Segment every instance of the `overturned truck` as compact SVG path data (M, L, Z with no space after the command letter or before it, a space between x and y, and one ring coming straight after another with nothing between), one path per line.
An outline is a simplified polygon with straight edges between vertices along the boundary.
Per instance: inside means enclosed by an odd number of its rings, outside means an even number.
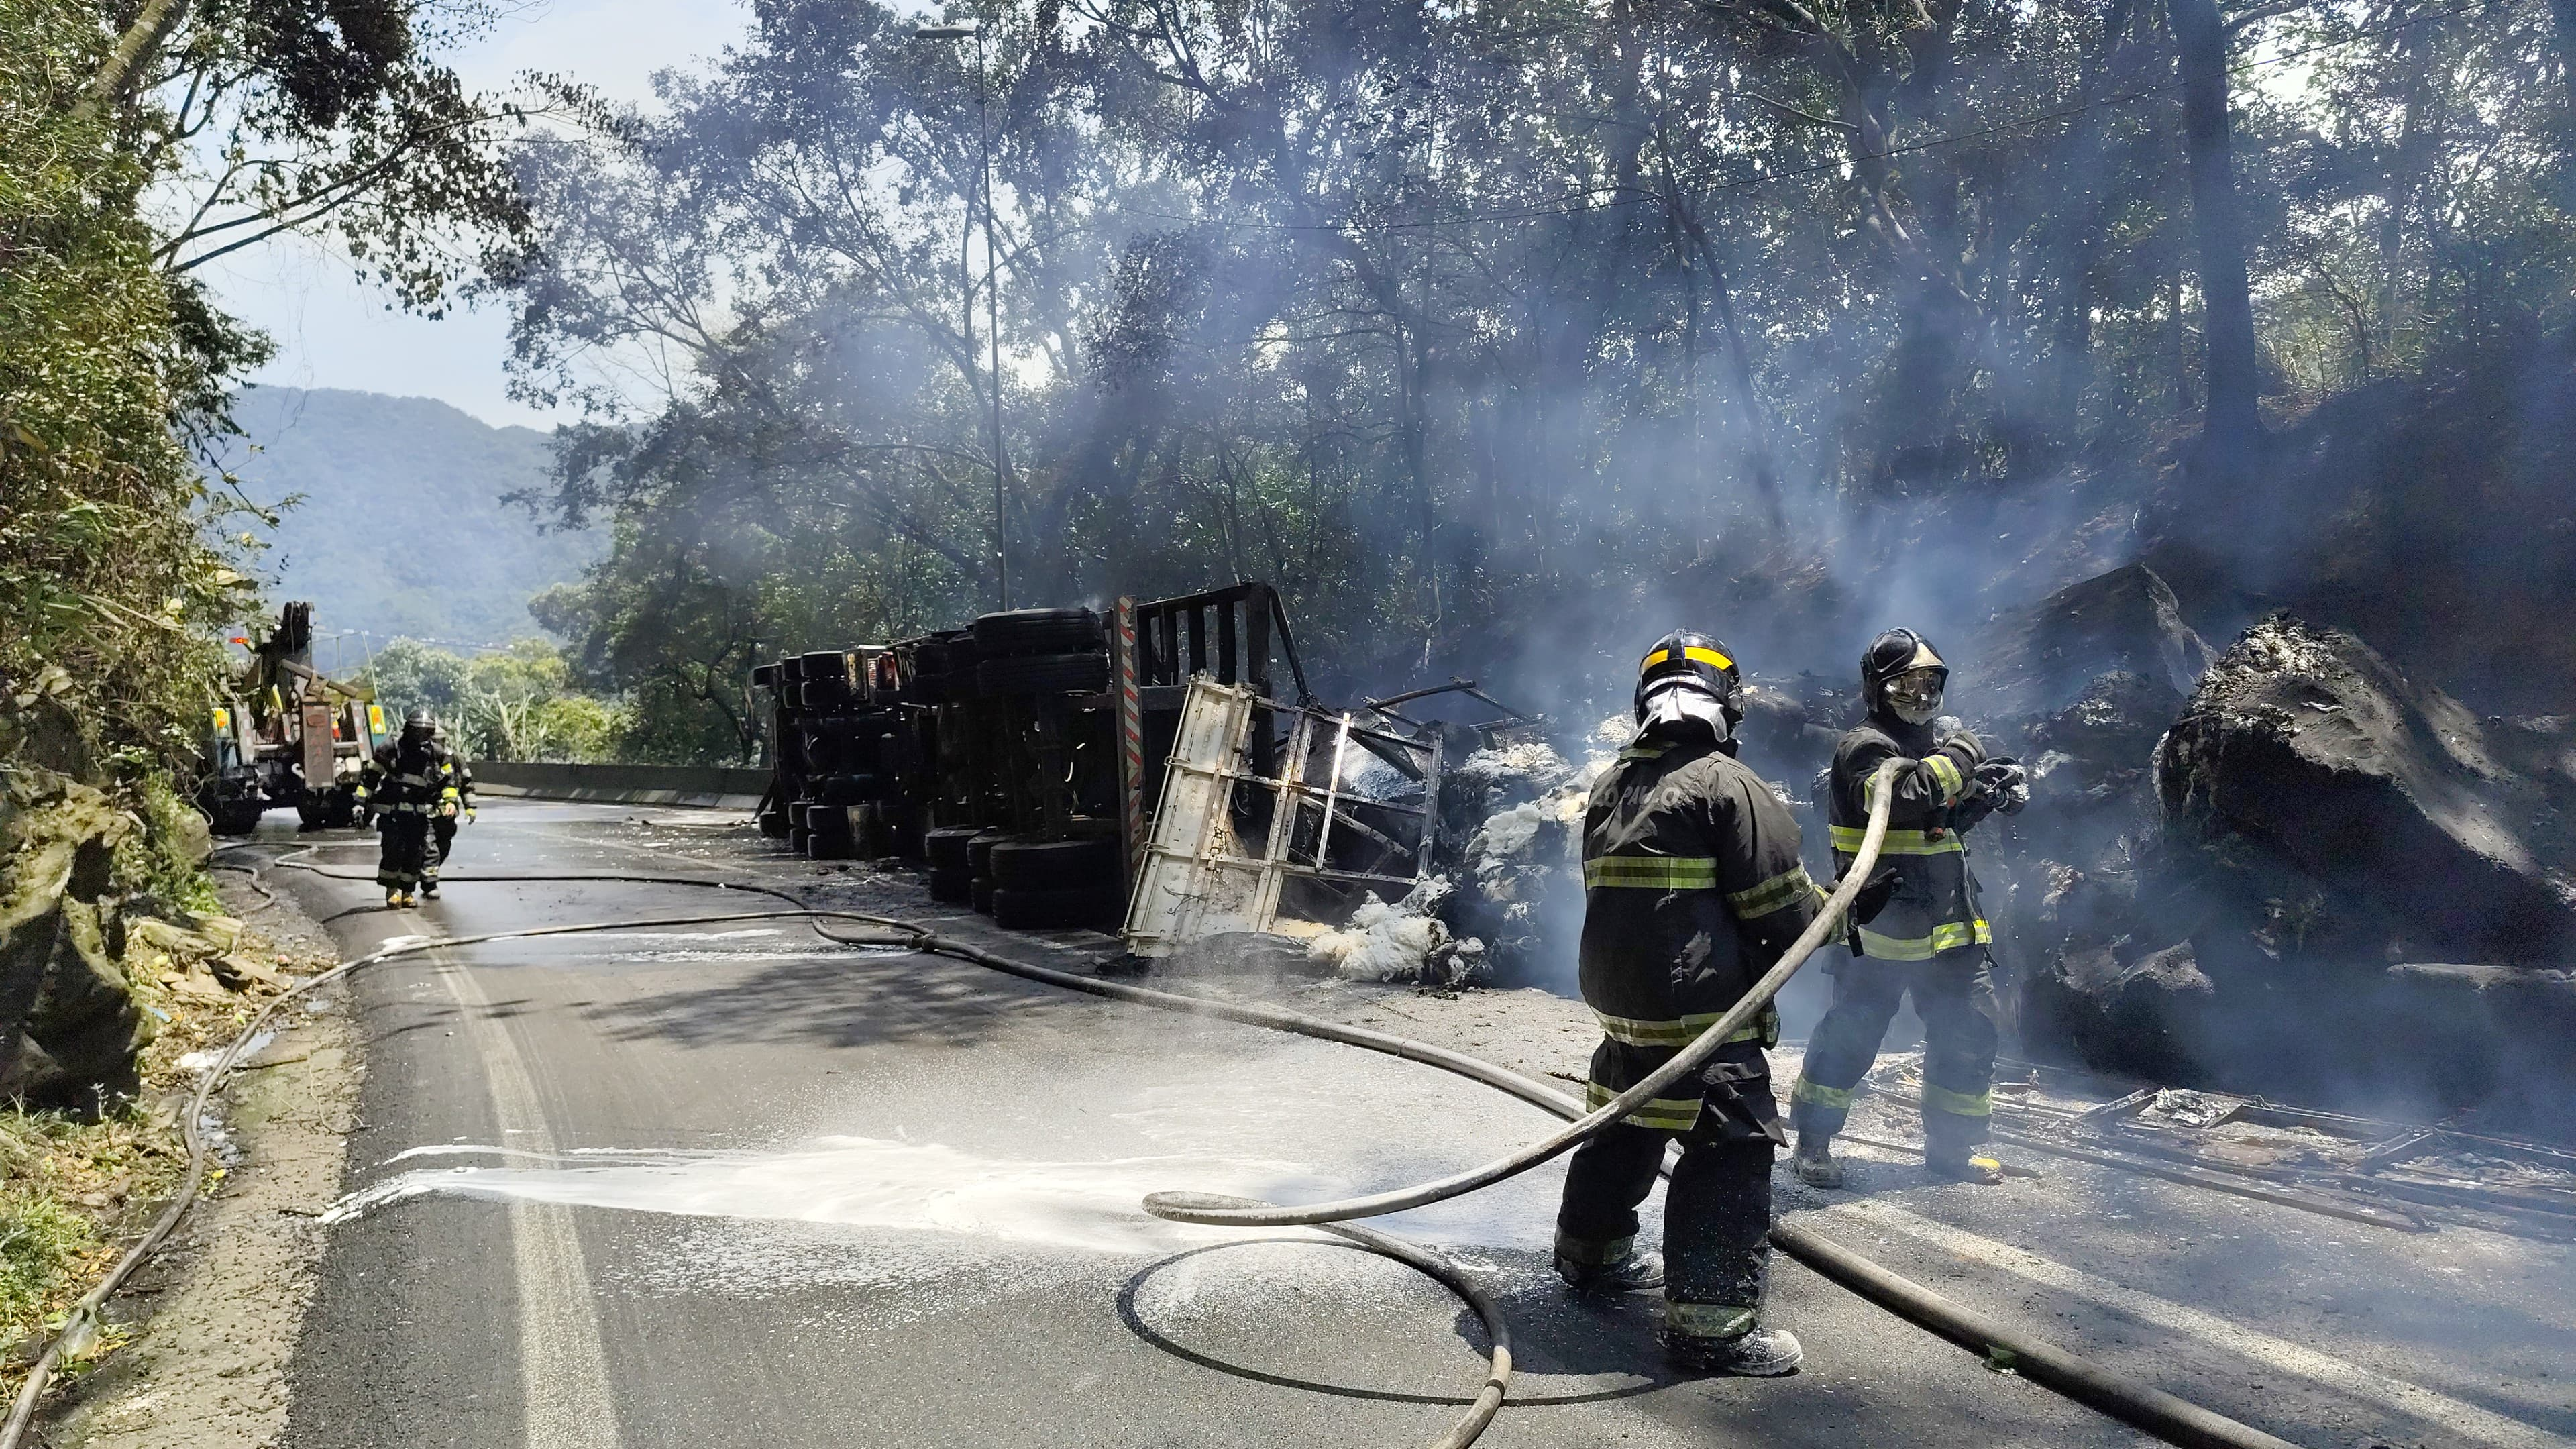
M1443 765L1530 722L1460 681L1339 711L1321 703L1310 688L1285 611L1270 585L1243 583L1150 603L1123 598L1107 616L1082 608L1012 610L911 639L789 656L754 671L774 707L775 770L759 813L760 828L814 859L901 857L927 864L933 898L973 906L1007 927L1119 930L1139 955L1163 955L1189 942L1242 932L1298 935L1345 919L1371 895L1394 901L1419 889L1458 842L1440 824ZM1465 726L1411 717L1399 707L1425 694L1456 691L1483 701L1499 718Z

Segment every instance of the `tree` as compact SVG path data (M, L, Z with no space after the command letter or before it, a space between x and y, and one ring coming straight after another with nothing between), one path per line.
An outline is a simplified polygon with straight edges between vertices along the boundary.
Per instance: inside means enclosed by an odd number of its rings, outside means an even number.
M2185 143L2190 168L2193 225L2198 245L2200 288L2204 305L2206 357L2203 442L2204 464L2214 485L2222 488L2245 479L2263 435L2257 404L2260 391L2258 354L2244 239L2233 174L2226 34L2215 0L2166 0L2181 62Z

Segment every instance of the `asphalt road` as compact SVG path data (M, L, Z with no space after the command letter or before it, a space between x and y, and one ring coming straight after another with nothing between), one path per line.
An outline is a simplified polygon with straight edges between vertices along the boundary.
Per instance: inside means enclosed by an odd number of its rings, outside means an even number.
M1554 1120L1485 1088L1374 1054L1065 994L938 957L831 947L792 921L661 928L624 922L763 909L760 897L652 884L456 884L422 911L386 913L373 886L274 871L354 954L399 934L455 937L585 921L621 922L614 933L461 946L374 967L356 985L366 1075L348 1182L294 1369L289 1448L1022 1445L1419 1445L1453 1420L1483 1374L1481 1333L1445 1291L1384 1260L1297 1234L1253 1242L1146 1220L1132 1204L1153 1188L1203 1188L1291 1200L1395 1185L1472 1164L1546 1130ZM1782 1208L1919 1281L2304 1445L2563 1444L2576 1434L2576 1256L2565 1246L2461 1229L2413 1237L2065 1162L1999 1190L1933 1185L1893 1158L1829 1201L1783 1183ZM1783 1258L1768 1313L1807 1342L1807 1370L1786 1381L1676 1380L1653 1351L1654 1298L1584 1305L1556 1289L1545 1254L1561 1166L1383 1226L1441 1245L1496 1287L1520 1341L1516 1388L1487 1445L2122 1445L2152 1441L1912 1328ZM819 871L707 813L494 801L467 833L451 874L645 872L766 880L971 932L984 924L930 904L906 878ZM371 842L345 837L321 854L333 869L371 869ZM1069 938L1009 938L1033 960L1068 960ZM1424 996L1408 1012L1471 1009Z

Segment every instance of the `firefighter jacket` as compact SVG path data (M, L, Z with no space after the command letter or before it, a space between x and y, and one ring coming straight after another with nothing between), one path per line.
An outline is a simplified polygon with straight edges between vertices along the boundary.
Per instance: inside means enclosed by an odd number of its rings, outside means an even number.
M397 739L378 746L362 774L360 788L371 810L384 814L436 814L445 783L443 751L433 742L411 743Z
M1860 954L1884 960L1927 960L1942 952L1991 942L1961 829L1982 814L1976 809L1975 750L1964 744L1940 745L1929 725L1913 725L1878 710L1839 741L1830 776L1830 839L1838 872L1848 873L1864 836L1871 801L1864 797L1878 768L1891 757L1902 761L1892 783L1894 802L1876 873L1893 870L1896 882L1884 905L1868 919L1853 922L1852 947Z
M433 742L431 748L436 758L436 776L440 789L435 814L451 815L460 810L475 809L474 785L470 771L463 759L455 754L443 743Z
M1645 736L1623 752L1590 791L1582 843L1587 907L1580 947L1581 993L1603 1026L1605 1039L1594 1055L1587 1094L1596 1108L1660 1066L1733 1007L1811 922L1823 899L1801 865L1799 826L1773 791L1702 727ZM1694 1083L1689 1094L1655 1099L1626 1121L1680 1133L1696 1123L1705 1095ZM1731 1040L1774 1044L1779 1033L1776 1011L1768 1007Z

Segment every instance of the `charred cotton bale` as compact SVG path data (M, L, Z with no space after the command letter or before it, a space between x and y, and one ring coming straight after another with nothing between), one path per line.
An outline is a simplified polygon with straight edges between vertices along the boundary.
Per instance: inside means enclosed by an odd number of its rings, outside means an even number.
M2576 948L2576 854L2541 785L2503 764L2478 719L2440 690L2414 686L2357 637L2278 616L2255 626L2214 665L2158 753L2157 786L2166 818L2178 832L2227 854L2269 857L2317 883L2325 915L2315 922L2328 937L2360 945L2377 936L2389 959L2407 959L2436 942L2499 963L2563 965Z
M2165 1082L2197 1083L2207 1075L2198 1055L2216 988L2200 969L2192 945L2186 941L2124 961L2124 940L2114 939L2069 952L2024 985L2021 1024L2024 1034L2070 1047L2073 1058L2093 1067Z
M2178 697L2192 691L2211 662L2211 648L2183 621L2172 589L2152 569L2134 563L2071 586L2029 607L2004 615L1964 657L1959 701L1996 718L2050 714L2065 707L2097 676L2120 671L2162 683Z

